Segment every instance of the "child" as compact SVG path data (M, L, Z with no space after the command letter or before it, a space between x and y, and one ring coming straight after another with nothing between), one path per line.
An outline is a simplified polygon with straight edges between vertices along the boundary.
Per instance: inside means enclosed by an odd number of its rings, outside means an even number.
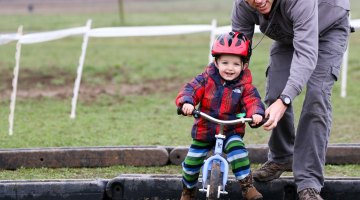
M214 43L212 47L212 55L215 59L206 69L203 73L195 77L191 82L187 83L179 93L176 99L176 105L180 107L185 115L190 115L198 103L199 105L199 110L221 120L235 120L238 113L245 112L247 117L252 117L254 126L258 124L262 121L264 114L264 106L257 90L252 84L252 77L248 67L251 54L251 42L242 33L236 32L230 32L219 36ZM193 141L189 149L187 156L182 164L183 168L183 189L181 200L186 200L195 199L197 189L196 187L201 167L207 154L215 144L215 135L221 126L201 118L195 120L192 130L192 135ZM245 199L252 200L258 200L263 198L253 185L248 154L242 139L245 133L245 124L224 126L224 133L226 136L224 143L224 152L226 153L236 179L240 182L242 194Z

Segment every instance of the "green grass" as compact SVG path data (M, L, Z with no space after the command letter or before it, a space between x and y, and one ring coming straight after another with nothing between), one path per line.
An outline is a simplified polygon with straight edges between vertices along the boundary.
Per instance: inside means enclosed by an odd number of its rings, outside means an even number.
M121 174L164 174L181 175L181 166L173 165L168 165L163 167L137 167L121 166L117 166L98 168L61 168L57 169L43 168L28 169L22 168L12 171L4 170L0 170L0 174L1 180L24 180L47 179L98 179L96 178L105 179L111 179ZM327 165L325 168L325 177L337 177L341 178L356 177L360 177L360 165ZM285 172L282 176L293 176L292 172ZM256 169L261 166L257 164L253 164L251 169ZM230 176L232 176L232 172L229 172Z
M183 130L174 121L180 121L174 110L169 106L164 106L172 103L167 100L163 100L158 96L147 97L149 96L140 97L128 96L119 98L117 101L105 96L94 105L92 104L78 104L78 115L76 119L72 120L68 117L70 112L70 103L56 101L52 100L29 101L18 101L19 105L17 109L15 124L15 132L13 136L7 136L5 131L1 138L1 148L34 147L75 146L106 146L129 145L175 145L188 144L190 139L187 131L182 134L178 134ZM190 128L189 120L181 120L185 127Z
M5 148L21 148L44 147L143 145L186 146L190 144L190 130L193 119L176 115L174 99L182 84L201 72L208 61L209 33L187 35L156 37L112 38L90 38L85 63L82 81L82 86L105 86L110 83L115 85L119 91L124 84L136 85L159 81L158 89L144 95L136 92L129 95L102 95L91 100L80 93L76 119L72 121L69 117L71 106L71 95L64 98L24 98L18 97L15 114L14 135L8 136L9 95L0 99L0 147ZM76 75L76 69L81 51L82 37L77 36L49 42L22 46L21 65L18 90L39 89L46 88L52 85L72 88ZM219 25L228 25L231 9L232 1L199 0L193 1L187 0L150 4L140 5L128 4L126 19L126 26L185 24L209 24L213 18L218 19ZM360 59L357 52L360 52L360 32L351 35L350 47L347 98L340 98L340 80L335 84L332 98L333 104L333 126L329 143L360 143L360 136L358 127L360 111ZM74 27L84 25L87 19L92 18L94 27L118 26L118 13L83 13L65 15L4 15L0 23L2 31L15 32L18 25L23 24L25 33ZM0 170L0 179L77 178L90 178L94 177L109 178L121 173L179 173L179 166L171 166L156 168L142 168L115 166L110 168L78 169L21 169L14 171ZM265 73L268 60L268 50L271 43L270 39L265 39L254 52L251 64L255 84L264 97ZM0 46L0 92L11 89L12 70L14 66L15 43ZM360 176L356 171L360 171L358 165L327 166L326 173L332 176ZM260 129L247 129L245 140L247 144L266 144L270 134ZM293 102L297 116L301 111L302 94ZM353 18L359 18L360 4L352 0L354 7ZM161 82L170 84L172 80L179 85L163 91ZM179 9L173 12L168 12L174 5ZM260 39L260 35L253 40L255 45ZM49 82L45 82L41 77L49 77ZM137 11L137 6L146 10L141 12Z

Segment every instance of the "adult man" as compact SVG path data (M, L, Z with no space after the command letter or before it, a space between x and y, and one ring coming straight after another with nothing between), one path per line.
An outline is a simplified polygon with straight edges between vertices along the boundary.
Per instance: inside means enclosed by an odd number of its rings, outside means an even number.
M264 130L272 130L269 145L268 161L258 170L254 172L254 179L258 181L269 181L277 178L292 165L296 185L300 200L315 199L321 199L320 192L324 182L323 170L325 163L325 156L331 124L331 104L330 99L332 87L339 75L342 58L347 46L350 29L348 15L350 8L349 0L235 0L232 16L232 31L239 31L252 38L254 31L254 25L258 24L263 33L274 40L270 53L270 63L266 72L267 82L265 101L269 107L265 110L269 120L264 125ZM299 95L306 84L307 90L295 137L294 119L293 110L291 103L297 95Z

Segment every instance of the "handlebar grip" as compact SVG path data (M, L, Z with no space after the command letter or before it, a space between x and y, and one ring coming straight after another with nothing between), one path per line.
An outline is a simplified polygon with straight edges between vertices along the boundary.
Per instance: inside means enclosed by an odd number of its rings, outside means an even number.
M199 111L196 109L194 109L192 113L192 114L194 117L195 118L200 118L200 111ZM182 108L180 107L177 108L177 113L178 115L182 115L186 116L182 110Z
M177 107L177 114L180 115L184 115L185 117L185 114L183 112L181 107Z
M252 126L250 121L249 125L252 129L253 128L259 128L260 127L267 122L269 118L263 118L263 120L258 124L253 126L253 124Z

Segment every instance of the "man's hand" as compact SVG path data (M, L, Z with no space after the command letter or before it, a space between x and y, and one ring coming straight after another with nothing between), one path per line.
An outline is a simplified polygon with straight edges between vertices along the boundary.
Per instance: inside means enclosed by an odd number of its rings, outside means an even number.
M269 106L265 111L265 117L270 119L263 125L264 129L264 130L269 131L273 129L277 126L277 124L282 117L285 112L287 108L280 99L277 99L274 103Z

